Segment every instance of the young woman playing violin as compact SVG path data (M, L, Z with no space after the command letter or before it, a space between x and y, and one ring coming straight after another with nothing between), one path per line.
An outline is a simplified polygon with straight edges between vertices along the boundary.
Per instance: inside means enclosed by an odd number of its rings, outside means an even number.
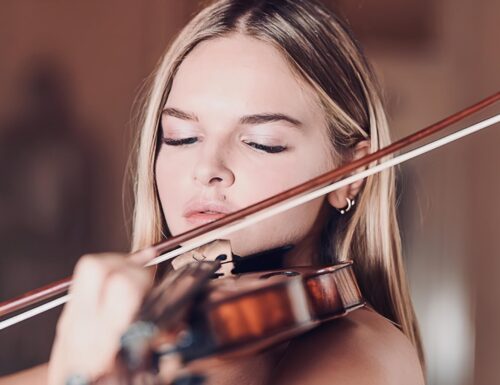
M313 0L221 0L202 10L182 31L161 60L146 104L137 154L136 194L132 249L136 251L250 205L389 144L388 126L372 70L348 29L332 12ZM243 256L287 245L294 246L284 254L283 266L329 265L352 258L359 283L368 306L262 353L231 360L220 360L207 371L209 384L423 384L423 355L418 329L409 293L401 254L401 242L396 218L394 172L386 171L281 214L229 237L234 253ZM61 317L49 364L5 379L8 384L35 383L64 384L77 373L93 380L112 367L119 341L152 284L151 275L140 266L153 256L143 251L132 259L120 254L85 255L76 266L71 299Z

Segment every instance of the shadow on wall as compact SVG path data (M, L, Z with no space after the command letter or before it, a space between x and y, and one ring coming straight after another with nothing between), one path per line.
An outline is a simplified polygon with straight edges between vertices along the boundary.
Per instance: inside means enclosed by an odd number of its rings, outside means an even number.
M91 217L96 180L95 173L97 169L95 149L77 135L84 129L82 121L75 115L71 91L64 73L53 60L45 58L31 61L26 70L20 74L19 95L12 95L17 101L7 121L0 123L0 302L7 299L70 274L76 260L92 243ZM0 350L0 375L28 367L46 360L50 350L58 311L50 313L0 332L0 346L16 347Z

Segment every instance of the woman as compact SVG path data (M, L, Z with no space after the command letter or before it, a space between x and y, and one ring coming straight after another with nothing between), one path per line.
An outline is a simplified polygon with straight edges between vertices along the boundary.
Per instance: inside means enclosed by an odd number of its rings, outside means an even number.
M137 250L215 219L273 195L388 144L389 138L387 123L373 75L362 53L346 27L337 17L319 3L303 0L221 0L204 9L183 30L166 53L158 67L145 109L138 150L135 206L132 249ZM402 384L423 384L423 355L402 261L399 231L395 213L394 177L392 172L385 173L357 182L231 236L232 251L241 256L291 244L295 246L284 255L283 266L330 264L349 258L355 260L355 271L363 293L372 308L359 310L338 321L328 323L288 343L244 359L218 362L208 373L209 383L220 384ZM55 385L63 384L76 373L90 379L103 374L111 367L119 337L127 327L151 283L151 277L139 265L153 256L143 251L130 260L120 255L84 256L76 267L71 301L63 311L49 364L6 380L33 383L34 377Z

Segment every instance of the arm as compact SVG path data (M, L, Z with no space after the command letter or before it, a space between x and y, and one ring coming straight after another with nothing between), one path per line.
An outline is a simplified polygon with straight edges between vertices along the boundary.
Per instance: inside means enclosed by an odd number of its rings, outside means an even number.
M301 384L316 385L360 385L364 384L377 385L398 385L403 383L409 385L424 385L423 374L419 363L417 353L407 338L396 328L376 313L366 310L359 310L352 313L347 317L327 323L316 330L293 341L279 365L271 382L274 385L297 385Z
M38 366L10 375L0 378L0 385L47 385L47 364L43 364Z

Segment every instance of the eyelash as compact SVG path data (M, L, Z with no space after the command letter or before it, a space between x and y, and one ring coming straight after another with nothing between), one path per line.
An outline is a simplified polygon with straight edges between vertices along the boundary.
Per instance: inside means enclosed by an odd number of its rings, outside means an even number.
M286 150L286 146L268 146L253 142L244 141L244 143L253 148L263 151L267 153L278 153L282 152ZM183 146L192 144L196 143L198 139L195 137L189 137L191 138L175 139L163 138L163 143L170 146Z
M278 153L282 152L286 150L286 146L268 146L253 142L243 142L246 144L251 147L255 148L255 149L263 151L267 153Z
M162 140L164 144L172 146L180 146L192 144L196 142L198 138L194 137L189 137L191 138L175 139L163 138L163 140Z

